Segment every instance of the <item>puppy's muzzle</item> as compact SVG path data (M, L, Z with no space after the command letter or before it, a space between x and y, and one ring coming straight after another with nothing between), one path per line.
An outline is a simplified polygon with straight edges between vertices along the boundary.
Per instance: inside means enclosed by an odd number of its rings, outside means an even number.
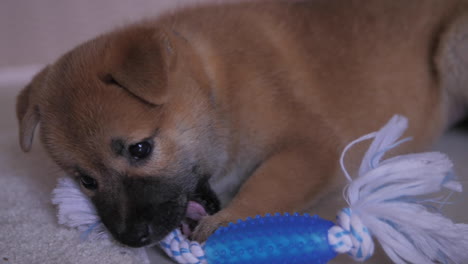
M201 213L206 215L216 213L220 208L220 204L216 195L212 190L206 180L200 181L192 186L196 187L189 191L182 186L161 182L160 180L144 178L127 179L117 191L112 190L113 194L109 195L102 194L95 197L93 201L104 224L116 240L131 247L143 247L163 239L168 233L177 228L183 227L193 213L193 208L198 208ZM190 226L193 230L196 224Z
M131 227L133 228L127 229L123 232L117 234L118 240L122 243L128 246L133 247L142 247L147 245L151 243L152 241L151 237L152 235L152 231L150 225L147 223L141 223L133 226Z

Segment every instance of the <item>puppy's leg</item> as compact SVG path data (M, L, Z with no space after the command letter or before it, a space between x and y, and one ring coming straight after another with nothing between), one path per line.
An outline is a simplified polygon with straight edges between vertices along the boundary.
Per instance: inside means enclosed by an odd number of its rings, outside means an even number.
M466 116L468 107L468 8L464 7L447 26L445 30L441 34L436 53L435 62L438 71L442 89L444 93L444 104L446 107L447 116L449 116L449 125L458 121Z
M262 164L248 180L243 184L239 192L232 201L226 208L214 215L203 219L195 230L193 238L198 241L204 241L219 227L249 216L253 217L270 213L297 212L306 209L316 199L319 194L325 190L335 174L338 167L338 154L330 149L324 150L317 149L317 146L311 152L303 147L280 152L276 154Z

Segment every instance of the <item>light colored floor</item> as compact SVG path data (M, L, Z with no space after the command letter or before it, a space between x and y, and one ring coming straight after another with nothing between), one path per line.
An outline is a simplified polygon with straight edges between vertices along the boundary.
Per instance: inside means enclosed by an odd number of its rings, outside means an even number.
M0 207L0 263L101 263L138 263L138 258L114 246L100 242L81 242L76 231L66 229L57 225L55 215L56 211L50 201L50 194L56 183L56 177L63 175L48 158L36 140L32 152L27 154L21 152L17 142L17 127L14 112L15 97L21 86L0 86ZM468 128L451 131L436 145L436 149L448 153L455 163L456 170L462 181L468 185ZM468 191L462 195L454 195L453 204L445 207L445 212L459 222L468 222ZM152 263L162 264L171 262L160 256L156 250L151 253ZM385 258L377 256L366 263L380 264L388 263ZM351 263L346 256L332 263Z

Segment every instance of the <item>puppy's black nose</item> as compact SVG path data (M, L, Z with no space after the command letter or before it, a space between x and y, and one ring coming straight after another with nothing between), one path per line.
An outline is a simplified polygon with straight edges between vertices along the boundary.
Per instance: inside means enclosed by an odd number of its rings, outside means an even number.
M150 234L150 230L148 224L144 223L140 223L142 224L137 224L128 229L124 232L119 235L119 239L122 243L131 247L142 247L147 245L151 243Z

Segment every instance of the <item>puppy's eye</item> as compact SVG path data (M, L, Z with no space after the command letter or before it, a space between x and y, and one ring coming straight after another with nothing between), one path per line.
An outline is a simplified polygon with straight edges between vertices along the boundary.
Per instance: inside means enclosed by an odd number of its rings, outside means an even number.
M129 152L132 158L136 160L144 159L147 157L148 157L152 150L152 147L150 143L146 141L142 142L140 142L129 147Z
M80 177L80 181L81 183L86 189L93 190L97 189L98 185L96 180L90 177L85 175L81 175Z

